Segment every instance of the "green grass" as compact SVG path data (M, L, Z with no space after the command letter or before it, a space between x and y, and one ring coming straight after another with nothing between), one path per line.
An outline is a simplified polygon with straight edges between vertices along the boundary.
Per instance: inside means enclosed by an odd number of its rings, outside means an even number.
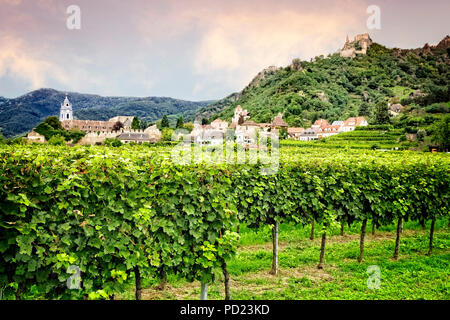
M394 86L392 89L393 92L396 98L398 98L399 102L402 99L409 97L409 94L413 92L414 90L410 88L402 86Z
M231 291L233 299L395 299L450 299L450 236L447 219L436 221L436 229L432 256L426 256L428 248L428 224L426 229L414 222L405 222L401 239L400 256L397 261L392 259L395 237L395 225L385 226L376 231L375 237L370 234L372 225L368 224L363 263L359 263L355 260L359 254L359 233L360 225L356 223L349 229L346 225L345 236L340 236L338 227L329 234L326 249L324 270L316 269L319 256L320 246L319 232L317 231L313 241L309 240L310 226L305 227L284 223L280 227L280 252L279 256L280 274L277 278L269 274L272 261L271 230L267 226L254 230L241 225L240 247L237 254L227 264L231 279ZM148 279L144 284L144 299L199 299L199 283L189 283L179 277L171 276L168 282L168 288L164 291L158 291L153 288L157 283L156 279ZM372 265L380 267L381 285L380 289L368 289L367 284L367 268ZM209 299L223 299L223 276L218 270L215 283L211 284L208 293ZM119 298L126 299L133 299L133 289L130 285L130 291ZM320 230L318 225L315 230Z

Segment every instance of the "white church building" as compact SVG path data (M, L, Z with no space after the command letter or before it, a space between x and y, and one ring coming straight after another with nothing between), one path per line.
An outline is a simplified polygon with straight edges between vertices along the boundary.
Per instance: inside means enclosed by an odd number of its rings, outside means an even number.
M64 101L61 105L59 119L61 122L65 120L73 120L73 114L72 105L69 100L66 93L66 96Z

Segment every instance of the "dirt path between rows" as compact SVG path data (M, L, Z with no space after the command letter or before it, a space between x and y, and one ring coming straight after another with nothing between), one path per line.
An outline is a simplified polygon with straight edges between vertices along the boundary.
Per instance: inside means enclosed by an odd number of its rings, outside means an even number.
M280 267L280 273L278 277L269 274L269 270L261 270L257 272L250 272L237 276L231 276L230 283L231 291L237 291L244 288L256 295L262 294L266 291L278 292L283 290L286 285L288 285L288 280L293 278L311 282L311 284L326 281L331 281L335 280L331 274L336 267L332 265L328 265L326 269L318 270L315 265L304 265L294 268L286 268ZM176 299L180 300L191 299L197 300L199 296L200 283L198 281L190 283L188 282L174 285L168 284L163 292L155 287L151 287L143 290L142 298L146 300L171 299ZM343 236L337 235L332 236L327 239L327 245L341 243L346 243L354 241L359 241L360 234L348 234ZM395 233L386 231L377 231L374 236L369 232L366 236L366 242L390 240L395 241ZM264 244L239 246L238 251L243 251L272 250L272 245L270 242ZM210 285L210 290L218 290L223 300L223 280L221 276L214 284ZM401 237L428 234L429 230L404 230ZM284 241L279 244L280 251L293 244L299 243L295 241ZM313 240L314 245L320 246L320 237ZM303 240L304 241L311 241L308 239ZM435 232L443 232L441 230Z
M366 232L365 242L387 240L395 240L396 236L394 232L384 231L376 231L375 235L372 235L371 232ZM327 237L327 245L331 244L342 243L346 243L360 240L360 234L345 234L342 236L338 235L334 235L330 237ZM239 246L238 251L247 251L268 250L272 250L272 242L262 244L246 245ZM408 236L418 234L427 234L430 232L427 230L405 230L402 232L402 236ZM281 251L288 246L294 244L298 243L298 241L279 241L279 250ZM321 239L320 237L317 237L313 240L305 239L300 241L310 241L316 245L320 245Z

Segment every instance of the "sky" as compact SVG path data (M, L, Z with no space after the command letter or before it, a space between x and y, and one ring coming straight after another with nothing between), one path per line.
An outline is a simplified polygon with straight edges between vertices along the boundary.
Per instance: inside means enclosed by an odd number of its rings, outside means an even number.
M194 101L218 99L243 89L259 71L269 66L287 66L295 58L306 60L322 54L334 53L343 46L347 33L351 39L358 33L369 33L373 40L388 47L411 48L422 47L425 43L436 44L450 32L450 0L419 1L413 0L342 0L338 1L324 0L147 0L0 0L0 96L12 98L43 87L61 90L112 96L165 96ZM371 4L380 8L379 29L367 24L374 11L366 11ZM80 10L79 18L66 9L75 4ZM67 28L67 19L72 23L79 21L79 29Z

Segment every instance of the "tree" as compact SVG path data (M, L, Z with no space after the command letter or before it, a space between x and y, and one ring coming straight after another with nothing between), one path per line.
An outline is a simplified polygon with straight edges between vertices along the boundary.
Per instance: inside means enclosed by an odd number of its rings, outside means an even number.
M390 119L389 110L387 103L384 101L379 101L381 102L377 103L375 110L375 123L378 124L386 124L390 123Z
M113 125L112 130L114 131L118 131L123 128L124 128L124 126L122 122L118 121Z
M184 124L183 119L183 117L181 116L177 119L176 128L183 128Z
M359 116L370 116L370 113L369 104L365 102L364 102L360 105L359 110Z
M144 130L149 126L146 120L145 119L141 119L140 122L140 129Z
M185 129L189 131L190 132L192 131L194 127L193 123L189 122L188 122L184 124L183 127Z
M131 128L131 129L135 130L140 129L140 122L137 116L135 116L132 121Z
M167 115L165 115L162 117L161 124L161 128L169 128L169 121Z
M447 115L433 125L433 132L432 137L433 141L439 144L443 150L448 150L450 147L450 115Z
M44 136L46 140L50 140L51 137L55 134L55 130L47 123L44 121L34 128L34 131Z
M46 123L55 130L64 130L62 126L60 121L59 121L58 117L54 116L49 116L51 117L48 117L42 122Z

